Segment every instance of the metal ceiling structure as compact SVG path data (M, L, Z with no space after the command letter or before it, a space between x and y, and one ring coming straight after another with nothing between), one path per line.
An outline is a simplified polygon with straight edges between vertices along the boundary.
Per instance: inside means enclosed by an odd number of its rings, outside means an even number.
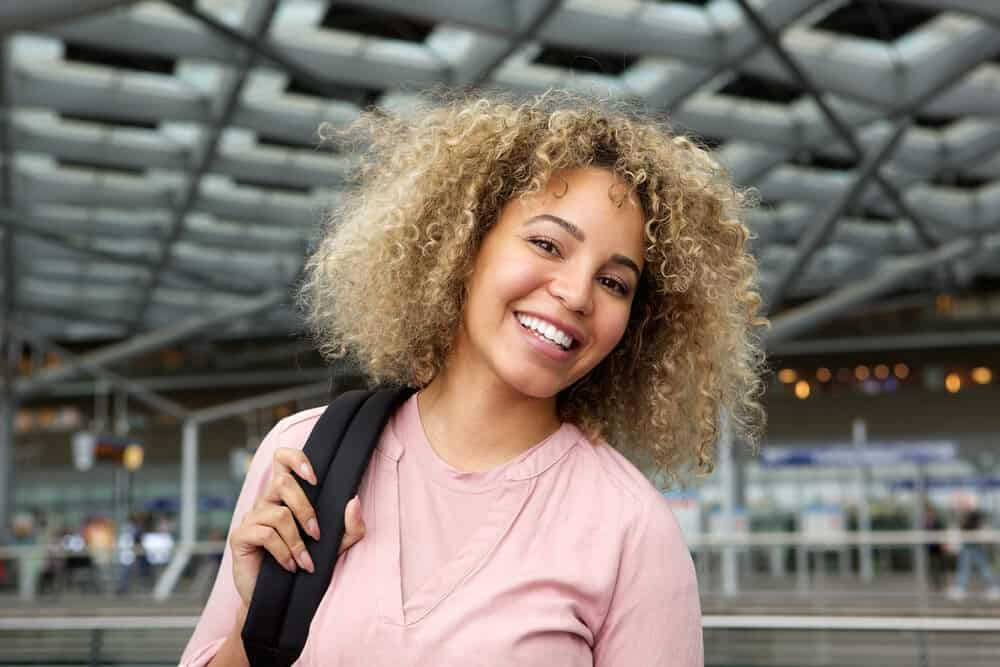
M791 340L821 322L900 289L926 289L1000 278L1000 8L994 0L723 0L671 2L628 0L369 0L350 3L322 0L216 0L145 2L98 0L9 0L0 5L3 51L0 60L0 227L3 233L3 315L29 332L61 343L149 336L150 346L181 319L223 333L226 312L247 336L283 334L300 328L287 298L326 208L334 203L353 158L315 148L319 123L346 124L367 104L402 110L415 92L434 86L487 85L535 94L554 86L635 99L669 114L677 128L705 137L740 185L757 187L764 204L749 218L770 312L789 302L805 305L776 317L772 340Z

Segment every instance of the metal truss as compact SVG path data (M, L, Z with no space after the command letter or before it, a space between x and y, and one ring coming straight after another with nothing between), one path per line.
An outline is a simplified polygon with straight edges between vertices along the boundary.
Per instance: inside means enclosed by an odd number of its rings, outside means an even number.
M399 110L415 92L435 86L482 86L532 94L557 86L607 96L626 96L669 114L675 127L707 138L739 185L755 187L766 204L749 217L769 310L783 345L830 317L862 308L864 299L838 297L855 282L883 287L857 292L873 300L895 292L1000 278L1000 252L988 238L1000 225L1000 63L1000 7L968 0L908 0L927 17L881 38L840 33L823 23L850 3L827 0L709 0L703 4L590 0L372 0L351 5L323 0L211 0L128 3L45 0L37 21L22 22L40 1L13 0L0 9L7 26L8 55L2 66L5 200L3 205L5 308L37 332L58 340L128 337L222 310L227 302L289 287L299 275L305 250L353 164L352 156L314 150L320 122L350 123L367 104ZM287 334L295 326L262 310L247 335ZM962 239L972 240L977 251L937 254ZM792 302L801 310L781 313Z

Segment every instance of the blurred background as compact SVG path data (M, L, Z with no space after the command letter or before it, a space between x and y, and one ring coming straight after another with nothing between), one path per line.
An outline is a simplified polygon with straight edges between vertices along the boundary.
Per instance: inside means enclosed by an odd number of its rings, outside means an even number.
M0 664L175 664L214 579L234 503L251 454L276 420L364 382L349 365L329 367L312 351L290 298L307 251L355 158L318 145L319 123L348 124L362 108L405 109L415 94L436 86L486 86L537 94L553 86L639 101L712 148L739 185L756 188L762 204L749 217L769 317L768 434L757 454L723 432L715 472L681 483L654 476L683 526L700 575L707 664L716 666L995 665L1000 631L1000 378L1000 4L992 0L354 0L204 0L190 1L8 0L0 4L0 310Z

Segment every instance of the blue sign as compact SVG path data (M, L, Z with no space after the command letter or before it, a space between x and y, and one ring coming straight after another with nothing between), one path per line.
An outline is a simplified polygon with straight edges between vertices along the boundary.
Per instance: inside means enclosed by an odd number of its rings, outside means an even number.
M848 444L828 446L806 447L764 447L761 451L760 462L766 466L815 466L852 467L860 465L892 465L904 463L922 464L953 461L957 455L957 444L953 441L923 441L919 442L872 443L860 448Z
M923 488L927 490L960 489L976 488L982 490L1000 489L1000 477L942 478L932 477L923 481ZM917 480L909 479L892 481L889 487L895 490L914 490L917 486Z

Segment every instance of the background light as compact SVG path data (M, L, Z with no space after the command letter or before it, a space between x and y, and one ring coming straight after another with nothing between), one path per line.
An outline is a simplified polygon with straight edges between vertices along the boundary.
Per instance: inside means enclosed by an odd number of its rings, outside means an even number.
M978 384L983 384L981 385L989 384L992 380L992 373L990 369L986 367L976 367L971 372L971 379Z
M785 384L790 384L796 381L798 376L795 370L790 368L783 368L778 372L777 376L779 381Z
M817 369L816 374L817 379L821 382L829 382L832 378L832 373L828 368L822 367Z
M869 367L862 365L860 365L855 368L854 374L857 380L863 381L869 378L870 374Z
M909 375L910 371L907 365L902 363L897 363L894 367L894 373L897 378L901 380L906 379Z
M144 451L141 445L133 443L126 446L122 455L122 462L126 469L133 472L142 466L144 458Z
M798 399L804 399L808 398L811 392L810 386L808 382L804 380L799 380L795 385L794 390L795 394Z
M958 393L961 388L961 377L956 373L949 373L945 379L945 388L950 393Z

